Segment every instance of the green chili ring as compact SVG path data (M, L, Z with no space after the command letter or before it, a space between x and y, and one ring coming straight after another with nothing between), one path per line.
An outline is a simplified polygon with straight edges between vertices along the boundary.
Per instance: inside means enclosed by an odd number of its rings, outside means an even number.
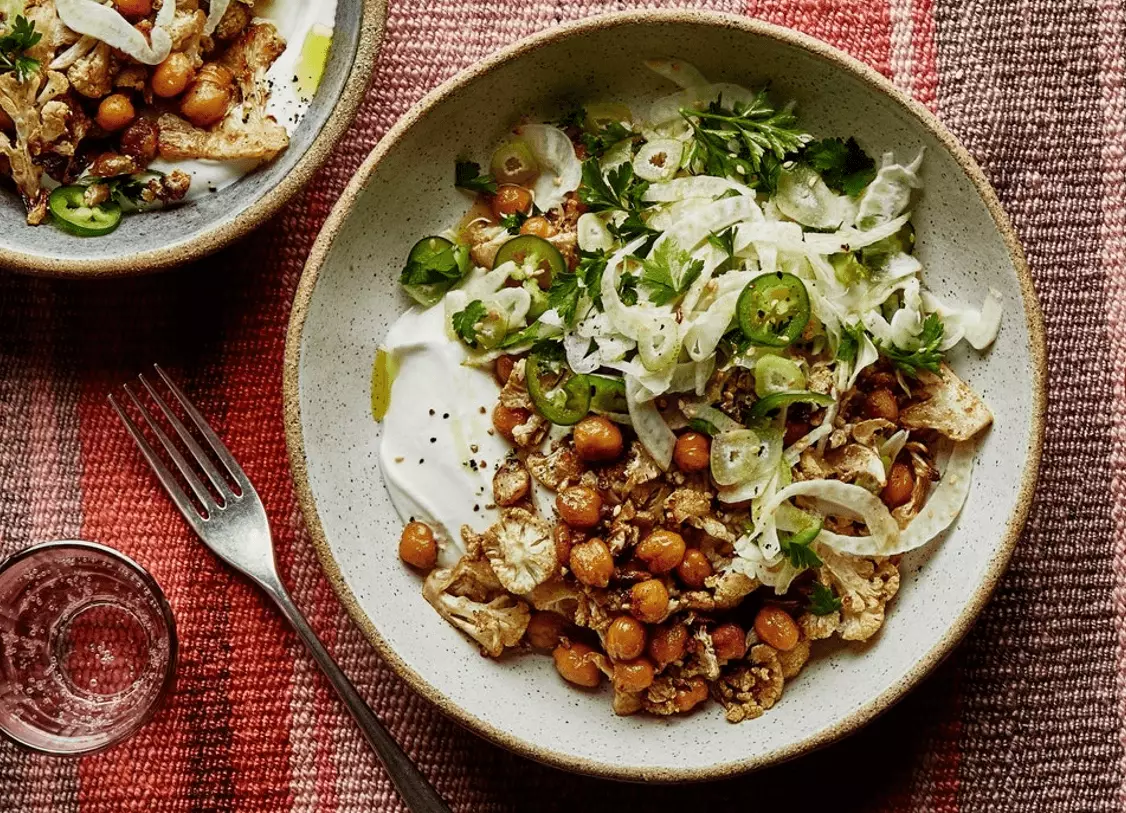
M543 378L549 371L545 369L547 360L542 353L534 351L528 356L525 370L528 392L537 411L545 418L554 424L566 426L574 425L589 413L592 395L590 383L585 375L572 375L550 389L544 387Z
M547 271L552 279L567 272L567 265L562 255L557 248L548 241L535 235L521 235L504 243L497 252L494 262L494 269L509 261L514 261L519 268L531 264L539 271Z
M122 216L121 207L115 202L109 201L93 206L85 205L84 197L88 187L79 185L57 187L49 196L49 208L54 220L59 227L75 235L85 237L102 236L115 230L120 223Z
M786 391L771 394L757 401L750 409L748 415L750 419L764 418L777 410L791 405L795 403L808 403L820 407L827 407L835 402L831 396L809 391Z
M811 310L808 293L803 282L793 274L779 272L760 276L751 281L740 295L737 305L737 318L739 326L745 337L754 344L771 347L785 347L800 338L810 317Z

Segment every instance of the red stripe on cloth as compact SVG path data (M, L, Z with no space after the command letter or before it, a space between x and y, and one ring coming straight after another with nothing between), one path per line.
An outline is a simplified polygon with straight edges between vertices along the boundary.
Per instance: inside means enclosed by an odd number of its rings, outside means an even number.
M913 33L912 45L914 49L913 94L918 101L934 111L937 101L938 67L933 0L913 0L911 14Z
M747 0L746 14L760 17L774 23L794 28L823 40L849 53L887 76L891 76L890 21L889 5L886 0L781 0Z

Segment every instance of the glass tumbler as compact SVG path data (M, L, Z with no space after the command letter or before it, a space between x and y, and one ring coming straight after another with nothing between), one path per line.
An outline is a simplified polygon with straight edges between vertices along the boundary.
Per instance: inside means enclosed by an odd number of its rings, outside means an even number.
M58 541L37 545L17 553L0 565L0 733L26 748L49 754L74 755L99 751L133 734L152 716L174 679L177 646L173 616L162 591L149 574L131 559L108 547L84 541Z

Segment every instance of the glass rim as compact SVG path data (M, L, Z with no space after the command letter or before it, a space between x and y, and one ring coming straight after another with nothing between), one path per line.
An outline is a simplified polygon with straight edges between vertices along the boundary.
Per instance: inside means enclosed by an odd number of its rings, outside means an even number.
M135 734L152 719L169 693L175 680L178 657L178 640L174 616L166 595L150 572L129 556L107 545L83 540L53 540L34 544L12 554L0 562L0 577L13 566L24 560L52 550L73 549L99 553L117 561L135 573L155 600L159 608L168 633L168 656L161 685L144 711L133 723L109 741L92 746L69 749L57 749L28 743L0 725L0 737L29 752L58 757L78 757L98 753L118 745Z

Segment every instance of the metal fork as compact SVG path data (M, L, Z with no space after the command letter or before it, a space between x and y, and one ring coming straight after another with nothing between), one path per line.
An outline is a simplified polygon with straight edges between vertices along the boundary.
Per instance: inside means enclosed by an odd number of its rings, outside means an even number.
M206 452L143 374L138 379L199 467L194 469L127 383L124 392L169 457L199 503L193 502L167 465L111 393L109 401L175 505L192 528L212 552L256 583L273 601L294 628L347 707L365 737L375 751L409 808L417 813L451 813L449 808L380 722L326 650L283 585L277 569L269 524L261 499L241 467L195 407L158 364L153 367L210 450ZM200 469L213 490L209 490L200 476Z

